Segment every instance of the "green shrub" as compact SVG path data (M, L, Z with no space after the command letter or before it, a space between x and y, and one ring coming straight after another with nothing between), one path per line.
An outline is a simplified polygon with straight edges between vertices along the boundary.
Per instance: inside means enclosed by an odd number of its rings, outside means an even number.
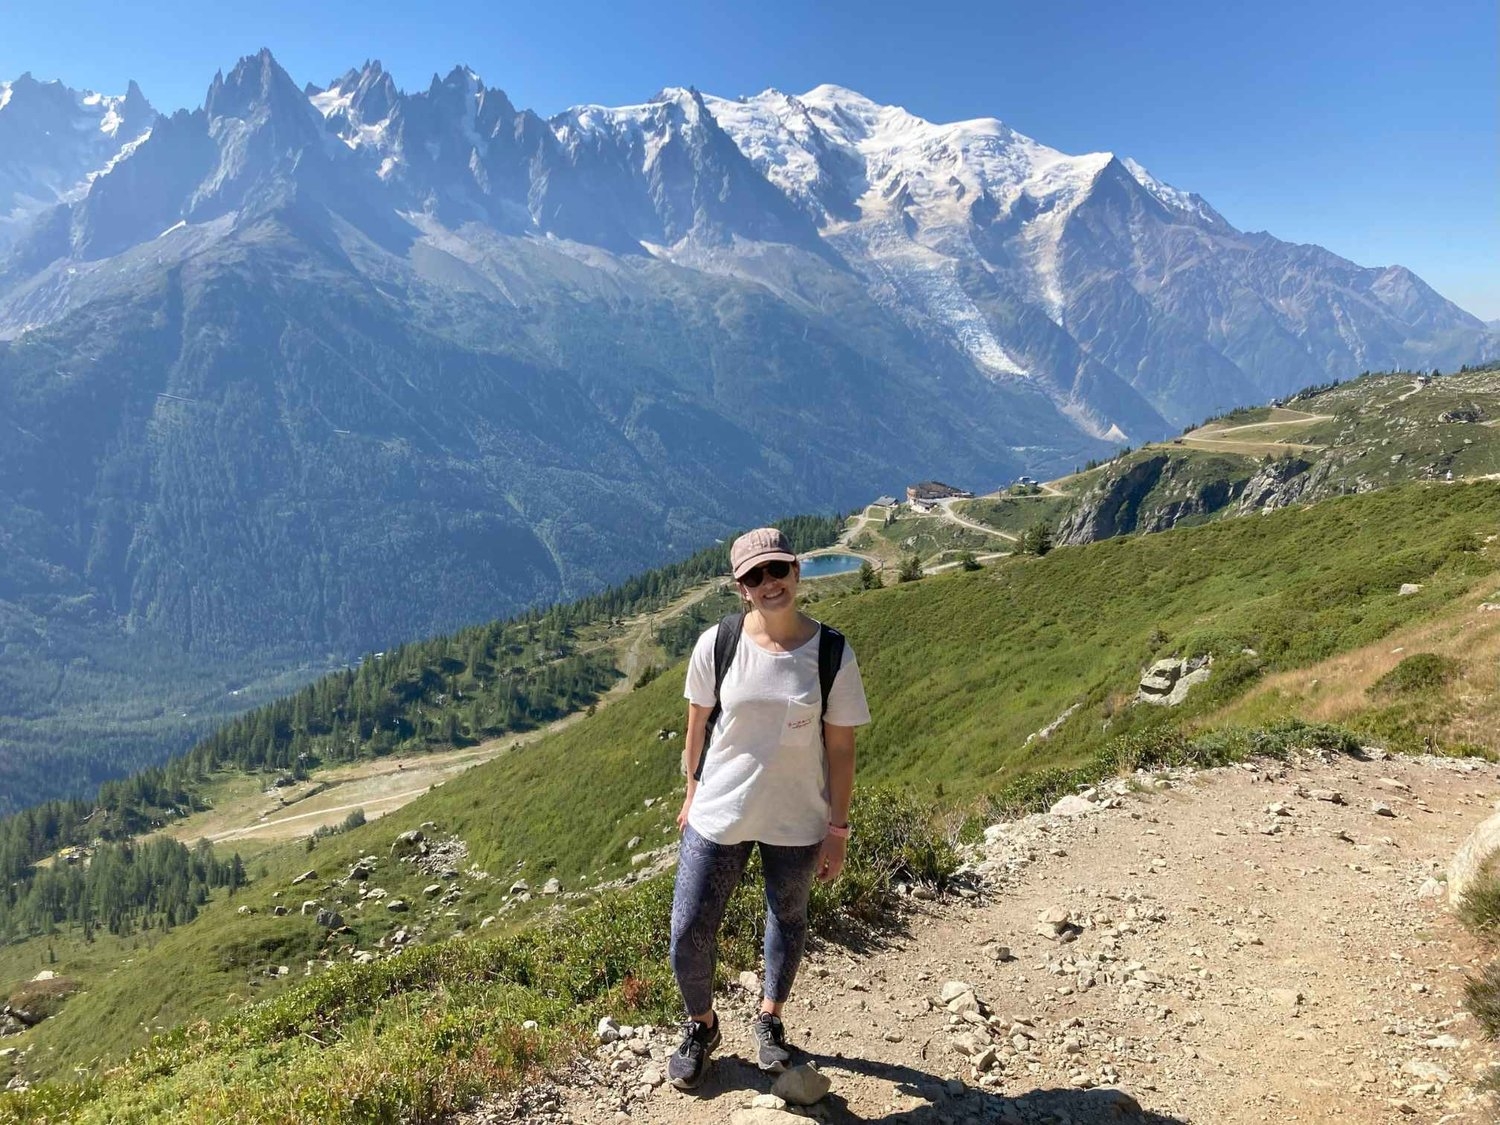
M1378 696L1408 695L1439 690L1458 677L1462 669L1461 664L1453 658L1429 652L1421 652L1405 657L1397 665L1371 685L1368 693Z
M1478 1021L1486 1037L1493 1040L1500 1037L1500 960L1493 960L1481 972L1466 983L1466 1004Z
M903 558L897 573L898 582L910 582L918 580L924 576L920 557L914 553Z
M1050 521L1043 520L1032 525L1023 532L1018 543L1018 548L1022 553L1041 556L1050 552L1054 544L1054 532Z
M1210 627L1190 633L1180 645L1181 654L1185 659L1205 655L1212 655L1216 660L1234 656L1240 656L1245 648L1254 648L1254 637L1246 630L1226 630ZM1220 672L1216 666L1216 675Z
M1478 879L1466 892L1458 906L1458 917L1471 930L1500 942L1500 873L1488 872Z

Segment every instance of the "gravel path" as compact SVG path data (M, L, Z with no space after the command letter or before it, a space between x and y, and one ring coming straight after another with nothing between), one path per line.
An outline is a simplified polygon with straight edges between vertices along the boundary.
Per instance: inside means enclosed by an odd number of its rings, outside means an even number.
M1500 1108L1471 1093L1475 1077L1500 1058L1462 1007L1462 982L1481 952L1448 913L1435 880L1465 835L1500 802L1500 766L1436 759L1311 759L1142 777L1096 792L1077 816L1049 815L993 827L970 861L978 893L941 903L917 903L902 932L865 951L826 948L810 956L787 1012L787 1029L832 1082L832 1093L806 1112L822 1121L1076 1123L1495 1122ZM735 988L719 1004L726 1042L702 1091L687 1096L658 1083L677 1029L649 1029L601 1049L567 1076L478 1109L465 1122L787 1122L773 1110L745 1109L772 1081L747 1064L751 994Z

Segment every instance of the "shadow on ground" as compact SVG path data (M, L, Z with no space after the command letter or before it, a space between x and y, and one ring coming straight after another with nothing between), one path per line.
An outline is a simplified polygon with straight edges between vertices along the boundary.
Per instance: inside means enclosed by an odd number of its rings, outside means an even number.
M877 1122L889 1125L960 1125L968 1121L1022 1125L1100 1125L1111 1123L1130 1125L1187 1125L1181 1119L1143 1109L1130 1094L1118 1089L1032 1089L1008 1094L967 1085L959 1094L950 1093L945 1078L907 1066L839 1056L810 1053L798 1055L798 1062L811 1061L833 1081L833 1091L818 1104L818 1119L831 1125L855 1122ZM770 1091L775 1078L737 1055L720 1055L700 1090L682 1097L703 1103L703 1121L725 1121L754 1095ZM840 1083L855 1075L891 1083L891 1108L879 1114L862 1116L854 1112L840 1094Z

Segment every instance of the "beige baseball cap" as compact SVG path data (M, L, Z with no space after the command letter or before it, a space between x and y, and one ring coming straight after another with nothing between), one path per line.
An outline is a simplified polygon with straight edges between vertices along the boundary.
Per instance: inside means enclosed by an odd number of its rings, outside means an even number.
M797 561L797 557L784 533L778 529L768 527L751 530L737 538L731 546L730 557L733 577L737 580L759 564L774 560Z

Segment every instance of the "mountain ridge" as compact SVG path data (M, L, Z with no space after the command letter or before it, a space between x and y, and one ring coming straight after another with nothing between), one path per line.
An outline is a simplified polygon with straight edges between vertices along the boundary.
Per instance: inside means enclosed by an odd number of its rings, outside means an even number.
M477 217L500 231L572 238L618 254L662 254L697 269L710 268L701 245L726 247L736 239L792 246L899 280L887 304L917 329L944 337L990 377L1035 377L1074 424L1120 441L1155 436L1160 420L1120 402L1139 393L1178 423L1247 400L1285 393L1322 375L1407 365L1457 366L1496 347L1485 324L1442 299L1401 266L1365 269L1322 250L1237 231L1202 198L1158 180L1133 158L1103 152L1070 157L1014 131L996 118L936 124L829 83L797 96L774 90L732 101L670 86L645 104L623 107L577 106L543 120L460 66L419 93L403 93L377 60L300 92L266 49L239 62L228 81L259 69L263 98L274 92L298 126L318 119L353 152L371 152L374 180L397 191L370 206L425 209L450 228ZM1184 253L1214 260L1230 289L1215 302L1251 302L1236 325L1223 326L1181 285L1178 261ZM1141 267L1105 257L1115 284L1073 264L1118 242L1123 230L1132 246L1160 243ZM1020 309L1043 312L1085 355L1072 360L1015 323ZM1153 340L1132 341L1100 319L1100 301L1148 313ZM226 101L220 72L204 101L209 118L249 106ZM1199 366L1204 393L1193 395L1170 366ZM1293 294L1275 272L1316 270ZM1125 389L1097 371L1080 381L1075 368L1100 363ZM1469 341L1420 345L1422 332ZM1232 337L1247 330L1261 340L1253 349ZM353 199L362 191L343 184L331 195ZM847 227L868 227L858 238L838 237ZM979 311L999 301L1008 316ZM866 282L880 300L881 278ZM1261 394L1243 394L1247 378ZM945 276L975 266L961 280Z

